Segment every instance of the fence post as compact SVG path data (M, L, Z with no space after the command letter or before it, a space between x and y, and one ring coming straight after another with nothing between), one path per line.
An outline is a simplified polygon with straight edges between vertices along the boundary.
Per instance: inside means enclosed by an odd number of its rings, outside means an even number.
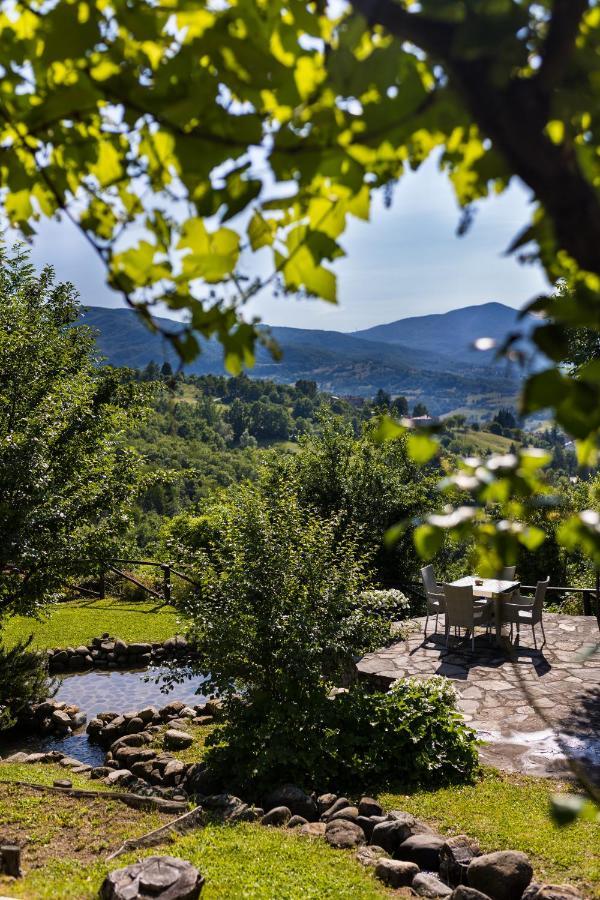
M586 616L592 616L592 591L583 591L583 614Z
M171 568L170 564L162 564L163 574L163 593L164 599L166 603L171 603Z

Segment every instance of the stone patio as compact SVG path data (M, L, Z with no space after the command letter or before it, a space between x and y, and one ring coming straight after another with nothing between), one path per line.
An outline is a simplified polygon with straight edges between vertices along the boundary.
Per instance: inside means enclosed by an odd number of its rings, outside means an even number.
M496 644L495 637L477 631L474 654L469 642L451 637L450 648L446 649L441 616L438 634L431 633L436 619L429 619L429 634L424 641L424 618L415 620L419 629L406 640L364 656L358 664L359 674L385 689L399 677L444 675L453 681L459 693L459 705L466 720L486 743L480 749L481 760L502 769L538 775L564 775L567 771L565 752L587 763L596 775L600 775L600 652L585 656L585 650L600 643L598 624L594 617L544 614L547 642L540 650L541 632L537 627L538 650L534 650L530 627L522 629L521 641L506 650Z

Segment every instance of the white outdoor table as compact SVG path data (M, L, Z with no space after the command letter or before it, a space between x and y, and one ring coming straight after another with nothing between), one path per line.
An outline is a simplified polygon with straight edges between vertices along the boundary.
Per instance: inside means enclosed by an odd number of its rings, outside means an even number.
M493 599L494 603L494 613L496 636L497 642L501 643L502 623L502 600L504 595L512 595L513 592L520 587L520 581L509 581L494 579L477 579L483 582L477 585L475 576L467 576L450 583L454 586L463 587L472 585L474 598L480 598Z

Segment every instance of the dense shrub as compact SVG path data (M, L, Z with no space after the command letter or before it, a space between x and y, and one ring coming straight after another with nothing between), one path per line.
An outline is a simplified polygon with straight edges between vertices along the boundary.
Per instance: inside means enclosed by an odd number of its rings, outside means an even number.
M294 781L308 788L351 790L377 790L395 785L433 785L470 779L478 768L475 734L463 721L456 707L456 692L446 679L435 676L425 680L410 678L397 682L388 693L370 690L360 683L329 699L320 694L311 704L264 705L235 698L228 703L229 719L211 735L207 761L229 787L259 792L277 782Z
M0 733L14 727L25 713L29 705L43 700L51 694L52 682L48 675L47 662L41 655L30 650L31 638L26 641L20 642L9 649L0 643Z

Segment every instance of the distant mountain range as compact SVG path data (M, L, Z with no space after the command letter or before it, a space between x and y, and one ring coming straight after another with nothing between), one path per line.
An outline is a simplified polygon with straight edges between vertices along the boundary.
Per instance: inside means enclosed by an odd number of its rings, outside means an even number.
M470 415L486 414L500 405L514 405L520 379L517 373L494 361L492 353L472 350L473 342L480 337L490 337L500 341L515 330L528 331L535 320L531 317L524 322L517 322L517 311L497 302L458 309L442 314L407 318L348 334L334 331L273 327L269 331L282 349L283 359L276 363L264 348L258 348L256 365L248 374L286 382L307 378L317 381L321 389L335 394L372 397L380 387L393 395L404 394L412 401L424 401L435 415L459 410ZM143 368L152 360L160 364L167 360L176 368L178 360L169 344L159 335L151 334L133 310L86 307L82 321L98 331L97 343L100 353L113 365ZM218 342L202 340L202 351L199 357L184 369L190 374L223 374L222 350ZM164 318L158 320L164 330L176 330L180 323Z

